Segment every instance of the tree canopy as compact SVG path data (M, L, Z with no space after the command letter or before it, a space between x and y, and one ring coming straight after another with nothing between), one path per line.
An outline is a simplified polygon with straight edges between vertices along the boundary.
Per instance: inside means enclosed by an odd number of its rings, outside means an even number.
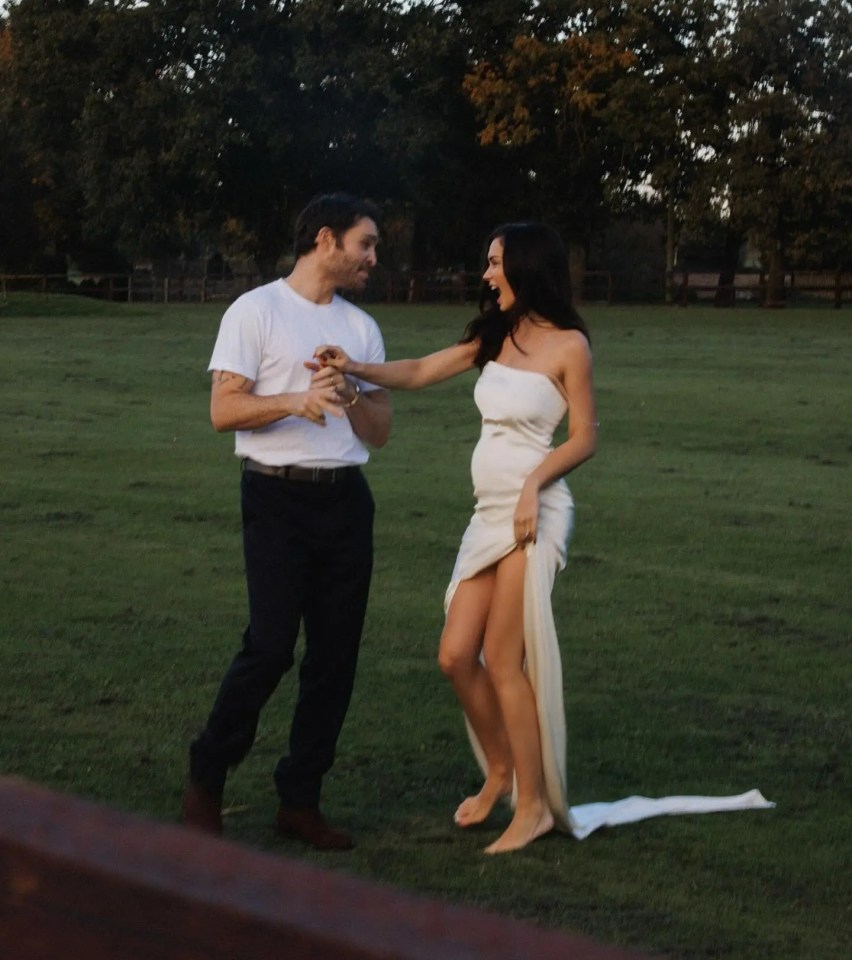
M670 261L680 227L696 230L709 220L753 241L776 277L791 262L832 268L850 259L852 0L628 0L608 7L569 0L464 0L411 3L377 0L9 0L0 20L0 269L21 269L68 257L145 258L219 250L253 258L267 275L288 248L295 213L318 191L343 188L370 197L385 209L386 261L393 267L477 267L483 235L499 221L534 216L554 222L581 256L612 217L668 214Z

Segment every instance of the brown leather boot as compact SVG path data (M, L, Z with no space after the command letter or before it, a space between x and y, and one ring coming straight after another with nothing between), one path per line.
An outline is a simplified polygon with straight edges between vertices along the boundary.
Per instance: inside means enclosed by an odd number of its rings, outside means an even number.
M311 847L321 850L351 850L355 845L351 836L328 823L317 808L305 807L290 807L282 804L279 808L277 816L277 828L284 835L296 837Z
M182 812L182 821L185 826L213 835L220 836L223 831L221 810L223 799L190 780L187 783L183 797Z

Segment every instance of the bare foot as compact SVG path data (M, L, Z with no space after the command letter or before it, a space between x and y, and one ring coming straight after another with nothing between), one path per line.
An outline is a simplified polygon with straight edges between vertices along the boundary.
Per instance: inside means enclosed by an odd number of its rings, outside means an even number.
M507 780L501 777L488 777L477 795L466 798L455 811L454 820L457 825L463 827L473 826L481 823L487 818L498 801L511 793L511 779Z
M554 825L554 819L549 809L545 805L526 812L517 811L508 828L498 839L483 850L487 854L495 854L511 852L521 849L539 837L550 831Z

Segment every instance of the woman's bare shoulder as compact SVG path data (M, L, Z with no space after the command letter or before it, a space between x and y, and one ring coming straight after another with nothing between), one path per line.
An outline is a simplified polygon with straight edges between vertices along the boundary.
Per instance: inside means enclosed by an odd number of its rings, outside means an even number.
M557 331L554 337L553 346L565 361L574 362L588 360L591 356L591 351L589 341L581 331L576 329L566 329Z

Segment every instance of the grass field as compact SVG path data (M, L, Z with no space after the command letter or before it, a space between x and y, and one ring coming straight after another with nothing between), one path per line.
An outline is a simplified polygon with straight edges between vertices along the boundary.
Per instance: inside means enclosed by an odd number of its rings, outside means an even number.
M759 786L776 810L655 820L602 832L581 843L553 835L512 856L488 859L479 853L509 818L503 810L486 829L462 834L451 825L454 805L478 783L458 709L435 663L443 592L472 503L467 463L479 429L470 375L417 394L397 395L394 437L367 467L377 502L377 566L356 692L324 799L325 809L360 839L352 855L316 854L274 837L271 772L286 737L295 684L288 675L263 717L256 749L228 782L226 834L237 841L446 898L682 958L845 960L849 956L852 795L850 779L850 487L852 382L849 311L798 308L785 311L589 307L601 424L599 455L571 478L578 523L569 565L553 591L564 666L571 802L678 793L736 793ZM59 298L15 300L0 307L0 345L5 369L0 398L4 474L0 491L0 770L166 821L178 815L188 742L202 723L244 625L245 605L232 437L216 435L209 426L207 364L221 307L121 306ZM471 308L377 308L391 358L426 352L458 337Z

